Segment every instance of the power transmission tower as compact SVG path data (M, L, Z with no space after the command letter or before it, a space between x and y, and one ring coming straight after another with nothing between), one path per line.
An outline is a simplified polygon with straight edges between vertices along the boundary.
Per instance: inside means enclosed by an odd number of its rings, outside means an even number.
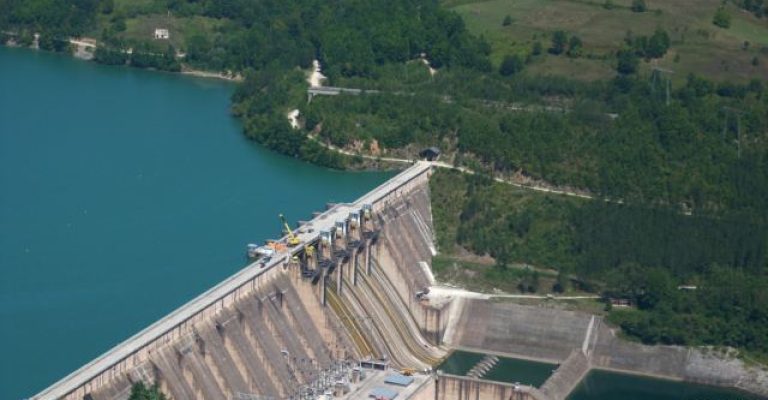
M736 118L737 138L737 153L739 160L741 156L741 144L742 140L741 131L741 124L740 122L741 116L744 112L742 110L727 106L723 106L722 108L725 113L724 129L722 135L724 141L725 139L725 135L727 130L728 114L729 113L733 114Z
M667 74L666 87L666 106L669 106L671 98L671 76L675 72L672 70L660 67L657 65L653 65L652 70L652 84L654 88L657 77L663 76L661 74Z

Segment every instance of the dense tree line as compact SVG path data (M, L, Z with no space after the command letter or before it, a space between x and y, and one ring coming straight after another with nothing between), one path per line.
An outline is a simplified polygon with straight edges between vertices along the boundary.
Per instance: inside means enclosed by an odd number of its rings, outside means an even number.
M203 68L242 71L249 68L260 69L275 63L288 68L299 66L306 69L316 57L327 67L325 74L329 76L370 76L373 68L378 65L414 59L424 52L434 67L459 66L488 70L492 67L487 58L490 48L485 42L468 34L461 18L456 14L441 8L436 1L383 0L330 2L319 0L267 0L263 1L217 0L187 1L180 0L158 1L153 3L163 5L138 11L157 12L156 8L167 9L179 16L205 16L226 21L213 36L195 35L187 39L187 54L189 62Z
M637 305L638 310L615 312L609 318L619 324L626 333L648 344L711 345L726 345L748 350L765 356L768 345L768 309L765 288L768 283L764 272L760 274L750 273L742 269L717 265L710 265L684 285L667 270L662 268L651 268L637 264L628 264L612 271L608 277L609 287L613 290L608 295L629 298Z
M483 176L468 177L455 172L440 172L434 175L431 183L434 219L441 251L449 254L456 245L476 253L494 256L500 269L511 263L521 263L556 269L561 272L551 290L558 291L570 280L575 280L582 288L600 293L609 298L629 299L638 308L633 311L614 311L609 318L624 328L625 332L647 343L702 345L731 345L764 354L768 348L768 296L764 289L768 283L768 225L745 219L732 219L709 216L686 215L666 208L619 204L539 194L495 183ZM538 285L538 277L531 273L519 285L520 291L528 291Z
M369 142L375 139L385 148L400 148L410 144L439 146L457 155L457 160L477 160L499 172L523 171L531 176L556 184L586 188L603 196L646 204L665 204L696 212L742 213L764 221L768 207L768 100L761 82L756 81L748 85L716 84L692 76L684 87L672 91L667 106L666 83L661 76L617 78L612 84L598 83L592 87L557 85L556 81L536 83L530 79L472 78L466 74L445 71L413 94L400 92L323 98L301 107L311 130L322 122L321 137L341 147L357 141ZM552 107L534 103L549 98L572 98L571 102ZM521 107L514 99L535 99Z
M173 48L169 47L165 53L155 53L147 48L135 48L129 53L127 49L119 48L112 48L104 46L99 46L94 53L94 61L108 65L129 65L138 68L148 68L173 72L179 72L181 69L181 64L177 58Z
M765 0L736 0L735 3L740 7L744 9L753 13L756 17L761 18L768 15L768 3L765 2Z
M102 10L107 0L0 0L0 31L14 31L18 33L40 33L44 36L61 40L80 35L94 27L96 15ZM55 49L57 45L51 42L48 49Z
M712 264L729 266L754 273L760 273L766 266L766 248L768 237L766 225L743 219L714 218L709 216L683 215L675 210L622 205L598 202L591 202L572 215L570 221L574 228L575 248L580 259L579 268L593 275L605 273L630 263L662 267L681 279L703 271Z
M468 34L462 19L455 13L441 8L436 1L387 0L330 2L319 0L268 0L262 1L222 0L157 0L116 9L113 0L1 0L0 5L0 28L51 32L57 37L65 38L78 35L94 28L95 16L100 12L108 15L113 24L103 32L102 39L112 47L128 47L114 42L119 40L114 33L125 29L125 18L169 12L180 17L202 16L219 19L222 23L213 35L194 35L186 40L187 61L197 67L215 70L244 71L248 69L261 69L274 63L286 68L309 67L313 59L320 59L326 69L326 76L370 76L375 66L414 59L424 53L434 67L458 66L488 71L492 68L488 58L490 47L485 41ZM130 43L131 48L141 43Z
M244 130L248 137L280 153L308 161L320 165L339 169L347 166L349 160L339 154L328 151L315 141L309 139L304 132L293 129L285 122L289 104L294 104L305 96L302 85L303 73L296 71L287 72L276 67L269 67L262 70L249 72L244 82L238 88L233 96L233 112L243 120Z

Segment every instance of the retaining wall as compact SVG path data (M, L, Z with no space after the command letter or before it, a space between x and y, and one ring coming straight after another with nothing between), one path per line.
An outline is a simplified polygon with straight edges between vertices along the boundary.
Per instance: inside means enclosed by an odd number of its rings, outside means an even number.
M452 345L470 350L493 352L515 357L561 363L575 350L586 349L591 367L720 386L733 387L768 397L768 372L745 364L740 360L700 348L689 348L678 346L647 346L622 340L616 336L616 332L597 317L588 339L587 332L593 316L589 314L541 307L495 302L484 300L468 300L452 336Z
M554 363L560 363L568 357L573 349L581 347L587 332L590 320L589 316L566 311L534 307L526 307L511 303L498 303L485 300L472 299L466 301L452 344L459 347L473 348L503 353L523 355L527 358L531 358Z
M546 399L534 388L528 386L489 381L484 380L452 375L438 374L435 382L434 397L435 400L544 400Z

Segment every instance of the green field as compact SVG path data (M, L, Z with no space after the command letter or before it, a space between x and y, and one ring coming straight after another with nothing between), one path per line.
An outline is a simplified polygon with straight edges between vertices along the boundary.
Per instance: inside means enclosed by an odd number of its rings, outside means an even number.
M99 37L105 29L114 28L116 19L122 19L125 23L125 30L117 32L116 37L136 43L140 42L149 44L153 51L162 52L166 50L168 45L172 45L177 51L185 51L187 39L195 35L202 35L212 39L216 34L216 29L228 21L200 16L177 16L172 13L162 4L154 0L115 0L113 13L108 15L102 14L97 15L97 26L88 36ZM168 29L170 36L169 40L154 40L154 29Z
M613 76L612 54L623 46L623 39L629 30L636 35L649 35L658 27L665 29L672 37L672 46L666 57L658 61L658 65L675 71L679 80L692 72L716 79L745 81L755 77L768 78L768 19L759 19L731 5L727 8L732 17L732 26L728 29L721 29L710 23L715 12L721 0L700 0L648 1L649 12L636 13L629 10L630 0L612 0L616 8L604 9L602 0L501 0L479 1L445 0L444 4L462 15L469 29L476 34L482 34L491 44L493 50L492 59L497 65L506 54L528 54L535 41L540 41L545 49L549 47L552 31L563 30L582 39L584 44L583 56L577 60L569 60L563 56L544 55L534 60L535 66L528 69L529 73L544 74L552 73L587 80L591 80ZM508 26L503 26L502 21L507 14L514 21ZM754 57L758 57L761 63L756 67L751 64ZM750 45L743 50L745 40ZM645 63L644 69L651 68Z
M211 37L214 33L215 27L222 23L218 20L199 16L179 18L165 15L156 15L143 15L126 21L126 30L122 35L125 39L144 40L152 41L160 46L172 45L177 49L184 50L186 45L186 39L196 34L201 34ZM156 28L163 28L169 30L170 37L168 41L152 39Z

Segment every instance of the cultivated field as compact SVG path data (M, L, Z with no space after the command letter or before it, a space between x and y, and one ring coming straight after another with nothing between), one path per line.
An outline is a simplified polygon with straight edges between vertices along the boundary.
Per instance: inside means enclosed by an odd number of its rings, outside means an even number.
M461 14L472 32L483 35L492 45L494 62L498 63L507 54L528 55L535 41L541 41L545 54L535 60L536 68L529 68L529 73L551 73L589 80L613 76L614 61L612 54L622 46L628 31L636 35L649 35L658 27L665 29L672 37L672 47L658 65L675 71L678 81L692 72L712 78L746 81L757 76L768 80L768 18L758 19L730 4L726 7L732 18L731 28L723 29L712 24L712 18L721 0L679 0L671 1L647 0L648 11L644 13L633 12L628 8L632 0L613 0L614 8L606 9L603 0L492 0L488 1L444 0L444 4ZM550 45L551 32L563 30L582 39L584 46L582 58L575 60L547 55L546 50ZM511 25L503 26L502 22L508 14L512 19ZM759 62L758 67L751 64L756 56ZM642 68L647 69L651 66L645 63Z
M202 35L212 41L215 35L216 29L225 23L226 21L199 16L181 17L169 12L163 5L153 0L115 0L115 12L110 16L99 15L99 28L89 34L94 37L100 36L102 29L112 26L112 18L120 15L125 22L125 30L115 33L122 39L149 43L154 52L162 52L166 50L168 45L172 45L177 51L185 51L188 38L197 35ZM169 30L170 36L169 40L154 40L154 31L159 28Z

